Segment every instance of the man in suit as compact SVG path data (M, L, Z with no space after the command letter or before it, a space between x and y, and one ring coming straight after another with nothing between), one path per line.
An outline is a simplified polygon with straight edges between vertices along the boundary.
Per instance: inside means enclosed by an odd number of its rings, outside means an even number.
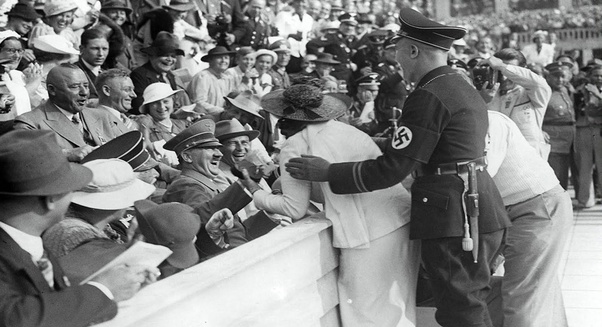
M89 109L85 107L89 96L89 87L88 80L83 71L73 64L62 64L49 71L47 78L47 86L49 97L48 101L32 111L19 116L15 120L14 129L37 129L50 130L56 133L60 145L70 161L78 162L96 147L105 143L121 134L115 126L119 120L105 111Z
M118 266L100 274L84 285L70 285L57 261L46 253L40 236L47 229L62 219L71 200L72 191L82 188L91 180L92 174L88 168L67 162L56 139L50 131L30 131L18 130L5 134L0 139L0 321L7 326L86 326L111 319L117 314L117 302L131 298L150 275L152 280L158 271L139 267Z
M136 98L135 88L128 71L118 68L113 68L100 73L96 80L95 86L98 91L99 103L97 109L109 112L117 119L115 127L119 130L120 134L126 133L133 130L138 130L138 124L127 116L128 111L132 109L132 100Z
M80 52L81 52L79 60L76 65L85 72L89 84L90 94L89 98L94 99L98 98L97 91L95 87L95 82L97 77L100 73L101 67L104 63L107 57L109 49L109 44L105 34L98 29L88 29L82 34L81 39Z

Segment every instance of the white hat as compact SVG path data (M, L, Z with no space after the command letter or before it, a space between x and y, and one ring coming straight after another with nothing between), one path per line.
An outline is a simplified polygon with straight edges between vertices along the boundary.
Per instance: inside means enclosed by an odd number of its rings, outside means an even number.
M180 91L181 90L173 90L170 84L165 83L161 82L157 82L151 84L146 87L143 93L143 98L144 100L140 108L140 112L144 113L145 109L144 106L148 104L171 96Z
M254 56L257 58L260 56L264 55L268 55L272 57L272 64L275 64L278 59L278 58L277 54L273 51L265 49L259 49L259 50L255 52Z
M85 207L103 210L118 210L127 208L134 205L135 201L144 199L151 195L154 191L155 187L138 179L130 165L126 162L120 159L99 159L88 162L83 165L91 170L93 174L92 181L82 189L73 193L73 197L72 202Z
M336 20L334 21L329 21L325 23L322 27L320 31L331 30L338 30L340 26L340 21Z
M7 30L3 31L0 31L0 43L5 42L3 41L9 38L14 37L18 39L20 39L21 36L17 33L11 30Z
M76 49L74 48L73 44L64 37L60 35L43 35L38 37L33 40L33 47L36 49L44 52L60 54L78 55L81 53Z
M395 23L391 23L382 27L381 30L386 30L391 31L397 33L401 28L401 26L399 24Z
M452 46L459 46L468 47L468 45L464 39L465 38L459 38L461 39L454 40L452 44Z
M78 6L75 1L67 0L46 0L44 7L44 12L47 18L53 16L63 13L76 10Z

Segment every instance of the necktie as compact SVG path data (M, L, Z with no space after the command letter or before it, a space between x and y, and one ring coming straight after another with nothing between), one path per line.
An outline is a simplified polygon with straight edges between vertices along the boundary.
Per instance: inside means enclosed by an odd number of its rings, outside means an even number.
M126 128L130 129L132 126L132 122L125 114L121 113L120 116L122 121L126 127Z
M54 287L54 280L53 267L51 261L48 259L46 251L44 251L43 256L37 261L37 265L41 273L43 274L44 278L48 283L51 288Z

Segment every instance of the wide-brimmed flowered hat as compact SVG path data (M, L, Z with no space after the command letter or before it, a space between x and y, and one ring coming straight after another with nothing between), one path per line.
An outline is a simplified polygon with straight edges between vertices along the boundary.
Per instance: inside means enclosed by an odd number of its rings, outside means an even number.
M261 104L264 110L273 114L278 117L300 121L326 121L337 118L343 115L347 108L344 102L334 96L327 94L323 94L319 88L310 85L298 84L290 87L285 90L279 90L269 93L262 98Z

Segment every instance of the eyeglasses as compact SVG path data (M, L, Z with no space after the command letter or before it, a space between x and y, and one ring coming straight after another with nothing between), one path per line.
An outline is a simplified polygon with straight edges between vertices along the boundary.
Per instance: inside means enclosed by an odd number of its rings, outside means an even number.
M10 48L7 48L0 50L6 52L11 55L12 55L16 54L21 55L23 54L25 50L23 49L16 49Z

